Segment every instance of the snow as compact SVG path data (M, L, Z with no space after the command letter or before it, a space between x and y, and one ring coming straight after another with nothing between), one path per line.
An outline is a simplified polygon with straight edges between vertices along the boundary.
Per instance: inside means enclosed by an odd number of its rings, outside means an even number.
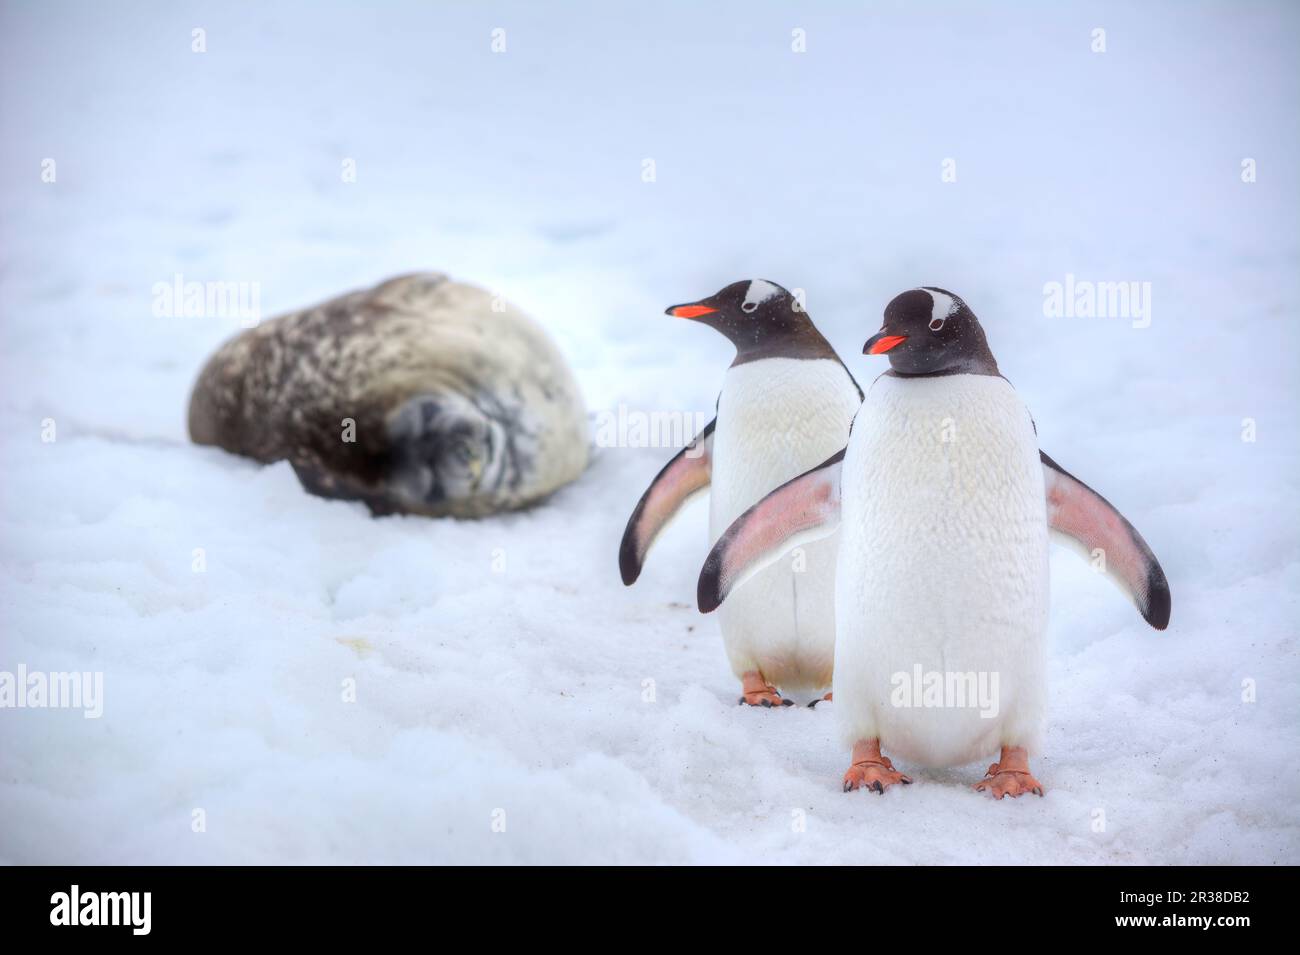
M0 7L0 458L0 670L103 672L103 718L67 709L0 709L0 862L321 862L1300 863L1300 762L1298 325L1296 11L1281 4L969 6L748 4L565 5L233 5L51 3ZM806 293L807 308L865 385L883 365L859 354L891 296L924 283L954 290L981 318L1001 367L1033 409L1043 449L1117 505L1149 540L1172 582L1173 624L1158 634L1084 560L1054 551L1049 734L1034 768L1048 796L995 803L968 790L984 765L921 772L907 789L844 795L832 708L741 709L714 620L693 610L694 583L707 547L706 507L697 503L659 540L636 587L621 586L615 558L626 515L671 450L603 447L582 479L537 509L478 522L368 517L362 506L307 497L286 465L264 467L186 442L183 417L193 376L239 318L154 316L153 286L175 280L257 282L263 317L422 267L494 288L544 322L574 364L592 411L711 412L729 347L707 328L663 317L662 308L759 275ZM1151 282L1150 327L1125 318L1044 317L1044 285L1075 280Z

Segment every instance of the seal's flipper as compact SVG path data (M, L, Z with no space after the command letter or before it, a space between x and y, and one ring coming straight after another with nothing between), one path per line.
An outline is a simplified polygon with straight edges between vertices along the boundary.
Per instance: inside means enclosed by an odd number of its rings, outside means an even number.
M797 546L828 536L839 527L841 470L845 452L841 450L817 467L777 488L744 513L727 529L708 555L700 575L697 593L699 609L706 614L717 608L732 590Z
M690 444L671 459L655 478L638 503L629 520L620 546L619 564L624 585L631 585L639 577L645 557L654 540L688 500L705 490L711 484L713 435L716 422L715 417Z
M1155 629L1164 630L1170 621L1171 595L1166 577L1154 554L1138 531L1105 499L1063 469L1047 455L1039 451L1044 473L1049 524L1052 530L1081 546L1090 558L1100 552L1105 571L1130 597L1145 620Z

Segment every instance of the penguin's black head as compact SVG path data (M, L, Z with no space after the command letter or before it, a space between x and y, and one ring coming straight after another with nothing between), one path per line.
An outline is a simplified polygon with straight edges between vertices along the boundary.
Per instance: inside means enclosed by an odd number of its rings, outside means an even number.
M790 292L778 285L767 280L756 279L734 282L713 295L695 302L671 307L665 311L667 315L698 320L720 331L734 340L738 337L747 338L770 329L779 329L784 326L806 324L808 319Z
M886 307L881 331L865 342L863 354L888 354L892 371L898 375L1000 374L977 317L959 296L937 287L923 287L907 291L895 297Z
M786 289L770 281L755 279L734 282L713 295L695 302L671 307L666 310L667 315L700 321L722 333L737 346L738 362L774 355L802 356L803 351L819 355L829 347L815 328L800 302Z

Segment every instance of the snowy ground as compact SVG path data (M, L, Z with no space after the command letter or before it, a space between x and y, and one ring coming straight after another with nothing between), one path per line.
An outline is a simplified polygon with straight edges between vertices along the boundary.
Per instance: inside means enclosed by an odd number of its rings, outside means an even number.
M1297 12L1282 5L1002 6L889 4L579 5L85 4L2 4L0 19L0 670L103 672L103 718L70 710L0 709L0 862L1300 862L1300 532L1298 265ZM809 310L864 382L880 369L858 354L894 293L924 283L960 292L981 317L1001 366L1033 409L1044 449L1115 502L1150 540L1171 580L1175 609L1168 633L1150 632L1120 595L1067 550L1054 553L1050 735L1038 772L1048 797L994 803L967 790L983 766L931 773L884 797L842 793L832 706L776 712L739 708L715 622L693 611L694 581L705 550L705 508L697 506L662 539L636 588L622 588L614 559L626 514L670 450L602 448L587 475L540 509L476 523L368 517L362 507L306 497L286 465L265 468L186 442L183 413L194 374L235 321L153 316L155 282L257 281L264 316L414 268L436 268L502 291L548 325L576 366L592 410L709 411L729 354L720 336L661 316L662 308L755 275L807 290ZM1152 321L1044 317L1043 284L1076 279L1152 282ZM206 53L191 52L193 28L205 29ZM791 52L794 29L806 30L807 53Z

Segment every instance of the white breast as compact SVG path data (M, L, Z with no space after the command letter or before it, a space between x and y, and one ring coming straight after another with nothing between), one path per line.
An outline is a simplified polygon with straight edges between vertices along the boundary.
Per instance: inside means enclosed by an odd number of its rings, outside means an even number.
M1042 473L1030 415L1007 381L993 376L958 375L911 379L883 376L872 386L856 420L843 468L842 550L837 579L836 706L848 741L876 736L901 756L928 764L951 765L982 757L1004 744L1037 747L1044 711L1044 642L1048 601L1047 526ZM923 677L938 673L948 687L983 681L985 699L962 706L949 694L939 706L930 705L910 693L918 666Z
M860 401L857 390L843 366L838 361L767 358L730 368L725 377L714 436L711 530L716 539L739 515L780 484L819 464L846 445L850 423Z
M711 545L737 517L776 487L818 465L845 446L851 420L861 401L856 387L839 361L768 358L730 368L725 378L714 435L710 525ZM760 572L736 590L718 612L730 664L737 675L756 668L785 691L810 692L829 687L835 638L834 595L837 535L815 542Z

